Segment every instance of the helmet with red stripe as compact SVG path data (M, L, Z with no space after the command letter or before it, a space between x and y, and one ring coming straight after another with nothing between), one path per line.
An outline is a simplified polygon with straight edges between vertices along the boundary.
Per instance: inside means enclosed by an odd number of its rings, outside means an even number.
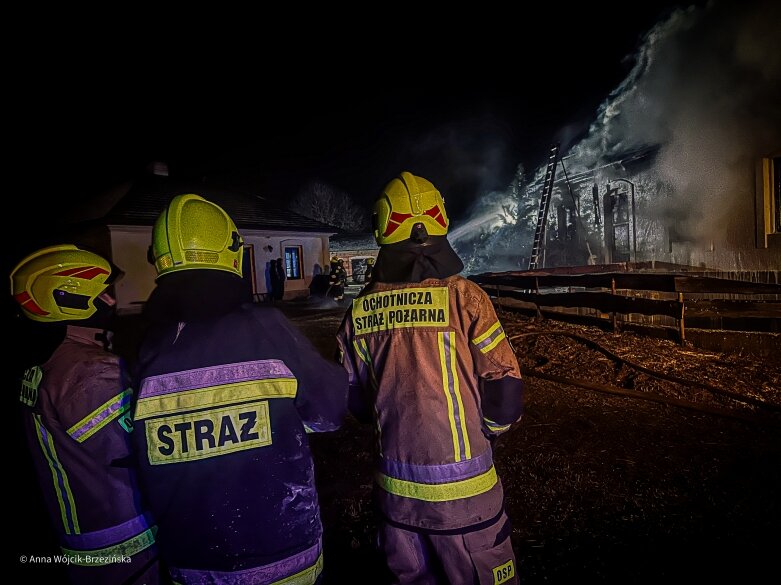
M409 239L415 234L424 234L430 236L443 236L447 234L449 223L444 204L444 199L434 185L425 179L403 171L400 176L387 184L374 206L373 217L374 235L378 245L394 244Z
M112 267L108 261L99 255L79 248L73 245L58 245L42 249L27 256L15 267L10 276L12 295L27 317L35 321L50 322L81 320L87 319L96 313L95 299L105 291L111 281Z

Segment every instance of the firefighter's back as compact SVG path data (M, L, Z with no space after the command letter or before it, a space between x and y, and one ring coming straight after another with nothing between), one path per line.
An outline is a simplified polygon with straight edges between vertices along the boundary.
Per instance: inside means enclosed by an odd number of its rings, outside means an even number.
M501 508L502 490L493 465L489 442L483 433L479 391L469 336L475 316L479 313L484 294L477 286L459 275L443 279L429 279L420 283L398 284L376 283L354 302L351 314L357 355L368 368L376 386L375 402L378 425L379 468L378 481L383 488L380 499L381 507L390 518L432 529L460 528L481 522L496 515Z
M311 459L303 423L294 405L298 383L291 369L297 349L291 345L279 311L246 305L240 310L209 321L169 325L159 330L144 344L140 374L142 382L135 418L143 484L159 524L164 558L173 567L202 568L217 571L232 571L269 564L316 545L321 533Z

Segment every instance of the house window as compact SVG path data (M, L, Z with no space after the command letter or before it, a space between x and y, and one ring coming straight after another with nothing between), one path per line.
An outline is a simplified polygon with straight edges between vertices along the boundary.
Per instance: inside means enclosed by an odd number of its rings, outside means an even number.
M624 192L620 192L614 204L613 210L614 214L614 225L621 224L628 224L629 220L629 209L628 194Z
M302 246L289 246L284 248L285 267L287 279L294 280L303 278L301 266L302 266Z
M628 222L623 224L614 225L615 256L614 260L619 261L629 261L630 255L629 237L630 235Z

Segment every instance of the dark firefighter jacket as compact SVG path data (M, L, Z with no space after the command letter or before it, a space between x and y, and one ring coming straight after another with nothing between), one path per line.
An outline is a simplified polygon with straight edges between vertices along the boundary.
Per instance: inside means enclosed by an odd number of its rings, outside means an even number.
M347 273L344 267L339 265L332 264L329 276L329 283L334 286L345 286L347 281Z
M359 419L374 419L377 429L376 495L381 512L390 521L425 530L440 531L459 529L493 520L502 511L503 491L493 464L490 437L504 431L521 416L523 389L517 361L488 296L477 285L457 275L440 279L431 277L420 282L385 283L375 281L356 298L339 331L338 341L350 380L351 408Z
M346 410L347 377L339 367L323 359L306 339L276 309L241 303L223 312L189 321L169 321L152 328L141 348L139 365L140 391L134 415L141 481L153 511L157 514L162 557L177 583L272 583L294 576L300 583L312 583L322 568L321 525L311 457L306 433L337 429Z

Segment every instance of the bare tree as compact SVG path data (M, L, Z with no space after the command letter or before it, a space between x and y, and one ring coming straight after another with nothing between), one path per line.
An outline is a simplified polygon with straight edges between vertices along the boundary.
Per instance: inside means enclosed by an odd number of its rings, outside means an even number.
M350 231L360 231L368 228L368 214L365 208L353 200L347 193L321 181L311 181L302 188L290 204L290 209L302 215L329 225Z

